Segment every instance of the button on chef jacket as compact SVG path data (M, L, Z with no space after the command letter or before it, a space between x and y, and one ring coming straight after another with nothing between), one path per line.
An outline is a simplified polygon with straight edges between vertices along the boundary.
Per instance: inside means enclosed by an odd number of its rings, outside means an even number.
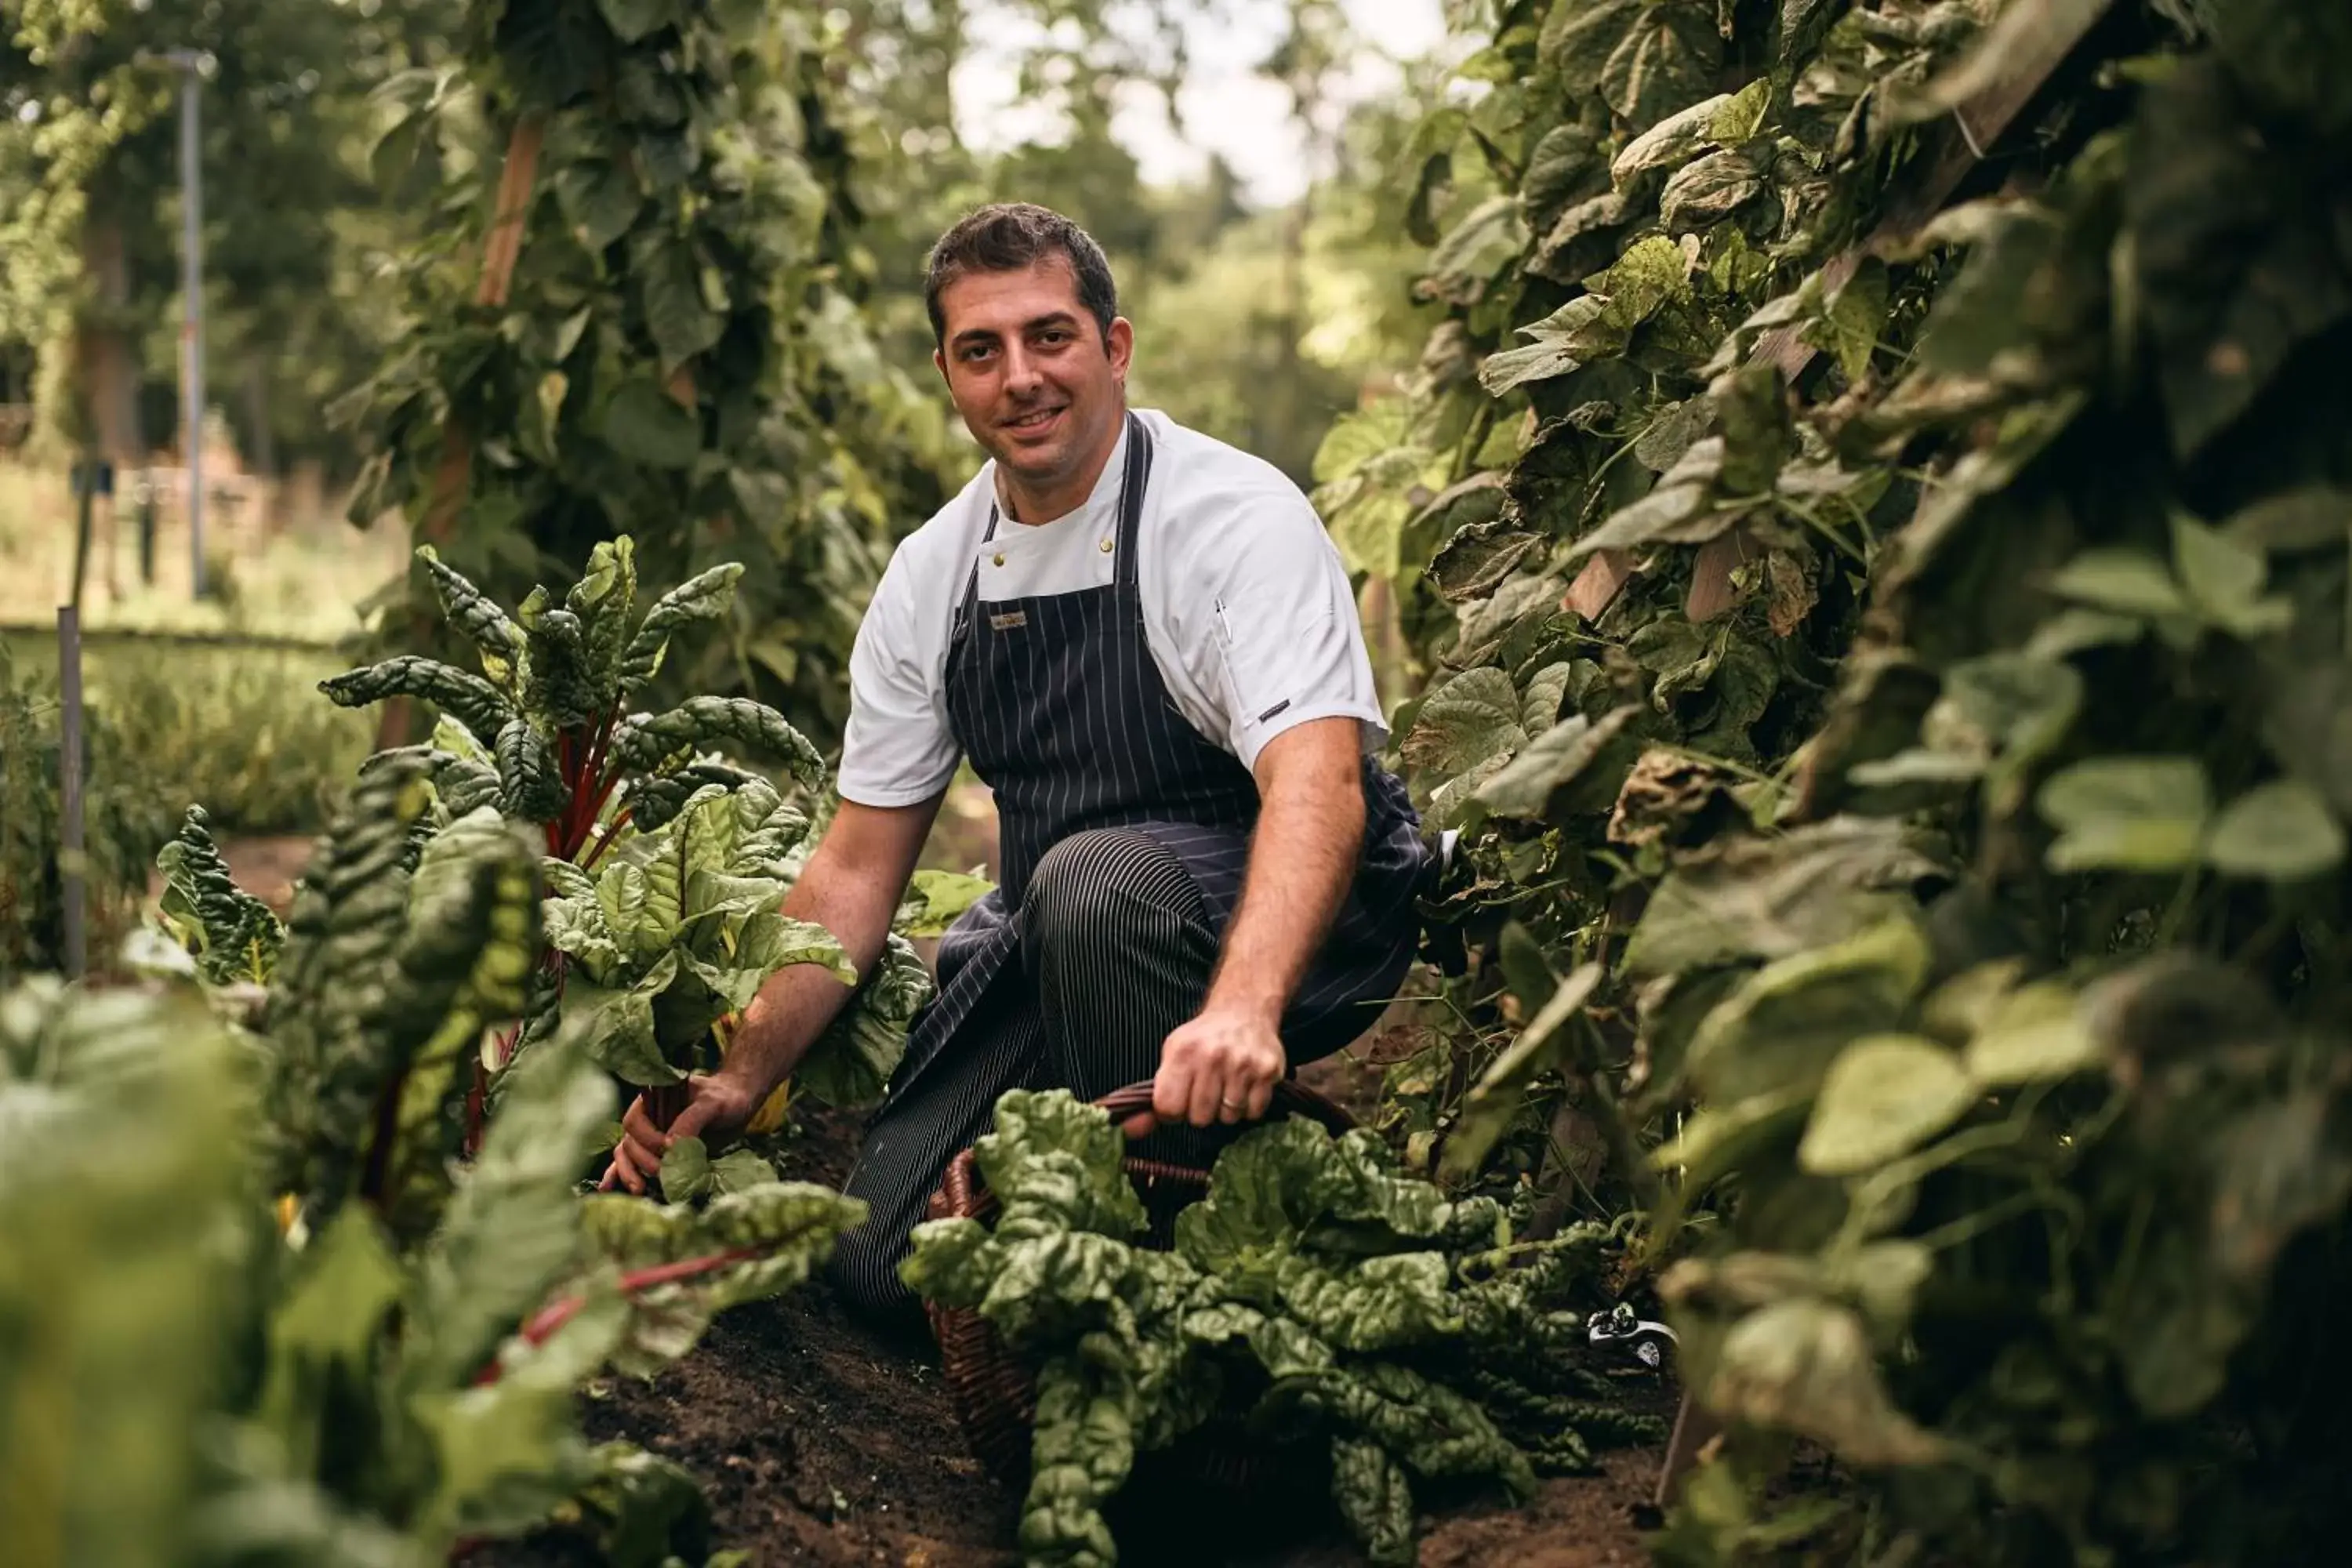
M1273 465L1150 410L1138 410L1156 445L1139 527L1139 587L1148 647L1173 701L1194 729L1249 766L1275 736L1308 721L1342 716L1358 721L1366 751L1377 750L1387 735L1349 580L1339 555L1306 496ZM997 473L992 460L947 505L897 547L859 629L851 660L851 706L836 785L845 800L879 807L925 801L946 788L961 756L946 715L945 667L955 612L973 572L982 604L1106 586L1114 581L1118 500L1129 438L1125 433L1090 494L1076 510L1043 525L1003 520L988 538Z

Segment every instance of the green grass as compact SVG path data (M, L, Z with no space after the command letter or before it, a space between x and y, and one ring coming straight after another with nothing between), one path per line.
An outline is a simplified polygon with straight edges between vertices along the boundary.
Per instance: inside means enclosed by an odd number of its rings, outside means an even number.
M372 747L373 714L339 709L316 690L316 681L345 667L331 653L135 641L98 637L84 650L85 698L122 740L118 766L132 767L168 801L204 805L219 834L307 833L319 831ZM36 677L45 685L55 680L57 652L53 637L1 632L21 677Z
M388 521L362 533L341 521L331 497L323 498L266 538L238 527L224 508L208 512L208 586L217 595L197 602L190 597L191 564L181 503L170 497L159 508L155 584L140 579L136 516L124 477L111 521L102 502L94 510L95 538L85 576L83 609L86 626L273 635L331 642L360 628L362 603L405 567L407 543L403 531ZM47 624L70 595L76 522L75 503L63 473L0 459L0 625ZM277 504L299 511L306 506L289 488ZM105 539L112 530L111 582Z

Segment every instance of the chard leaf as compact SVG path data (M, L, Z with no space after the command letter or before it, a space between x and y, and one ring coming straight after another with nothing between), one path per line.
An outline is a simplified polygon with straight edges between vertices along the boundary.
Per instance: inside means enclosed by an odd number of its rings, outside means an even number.
M492 683L503 685L524 649L523 632L493 600L469 580L442 562L430 543L419 546L416 552L432 583L446 619L476 645Z
M956 919L992 890L996 885L978 873L958 873L928 868L915 871L910 880L909 896L893 925L901 934L914 939L942 936Z
M688 1352L718 1313L740 1303L771 1296L802 1284L830 1256L838 1236L866 1218L866 1204L809 1183L768 1182L714 1195L698 1211L619 1194L596 1194L582 1200L583 1222L591 1255L625 1274L666 1265L678 1266L668 1279L631 1291L625 1336L612 1361L623 1373L646 1374Z
M156 857L165 884L160 908L165 925L197 961L198 973L210 984L268 984L284 941L284 930L269 907L237 888L210 834L203 808L191 805L176 837Z
M705 1194L713 1185L712 1164L704 1141L698 1136L677 1138L663 1153L658 1179L662 1198L667 1204L686 1204Z
M440 1226L416 1260L407 1289L409 1334L400 1364L404 1385L411 1394L463 1390L495 1356L501 1341L535 1310L579 1259L581 1242L573 1188L589 1139L609 1112L610 1092L584 1056L558 1047L520 1057L503 1087L499 1113L488 1124L481 1152L457 1186Z
M625 700L643 688L660 669L670 638L678 627L694 622L721 618L728 612L744 567L731 562L710 568L666 593L654 603L626 645L619 664L620 695Z
M734 957L738 967L757 973L761 979L788 965L811 964L825 967L845 985L855 985L858 979L854 966L836 938L823 926L774 914L761 914L746 922Z
M590 684L597 693L596 705L600 716L629 695L621 686L621 666L637 586L634 542L627 534L615 540L599 542L592 551L587 569L566 595L564 608L583 625Z
M596 986L575 978L566 988L564 1014L566 1027L579 1031L583 1049L597 1066L627 1082L646 1087L681 1082L688 1076L664 1056L655 1026L654 1001L662 985ZM654 971L665 985L676 962L674 956Z
M823 759L811 742L772 709L744 698L698 697L658 715L635 715L617 731L612 748L614 757L624 766L650 773L667 764L690 760L693 752L730 745L756 757L784 763L805 788L820 788L824 775Z
M515 714L506 699L488 681L447 665L416 656L401 656L320 681L320 689L341 707L359 707L401 695L433 703L459 721L483 746L492 746Z
M394 958L398 976L387 999L387 1026L413 1042L400 1068L391 1147L376 1153L385 1167L382 1205L396 1230L412 1237L430 1228L446 1197L462 1123L455 1110L466 1093L481 1036L494 1023L519 1016L527 1006L529 979L540 957L541 911L532 847L487 806L461 819L429 842L410 881L407 933Z
M801 1089L831 1105L850 1107L870 1103L879 1097L903 1057L909 1025L934 990L929 971L910 943L893 932L881 959L861 984L856 994L822 1035L795 1070L793 1081Z
M508 815L530 822L550 822L562 813L569 800L569 788L543 736L527 719L518 716L509 719L495 738L495 749L501 783L500 808Z
M610 710L610 701L599 689L586 628L580 617L567 609L541 605L536 594L520 608L529 653L521 708L535 728L550 734L580 729Z

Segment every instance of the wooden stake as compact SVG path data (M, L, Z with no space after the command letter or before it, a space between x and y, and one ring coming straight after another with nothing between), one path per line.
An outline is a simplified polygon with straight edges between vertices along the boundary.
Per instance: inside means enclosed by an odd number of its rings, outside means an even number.
M1661 1510L1672 1505L1683 1479L1696 1461L1700 1450L1721 1431L1721 1424L1685 1391L1683 1394L1654 1492L1653 1503Z
M516 121L503 159L476 294L476 305L495 310L506 305L527 228L527 220L545 130L543 119L534 113ZM473 451L471 435L454 416L445 426L442 447L419 531L425 541L439 545L447 541L468 490ZM406 698L394 697L381 708L375 747L383 751L405 743L412 709ZM426 629L420 619L414 626L420 640Z

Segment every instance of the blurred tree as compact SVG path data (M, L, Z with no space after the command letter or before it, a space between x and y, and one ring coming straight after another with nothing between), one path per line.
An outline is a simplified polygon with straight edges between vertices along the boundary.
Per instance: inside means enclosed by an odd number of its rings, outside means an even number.
M189 47L210 57L203 88L207 376L248 459L268 468L307 457L349 471L354 454L325 427L323 401L373 360L391 325L367 272L423 216L383 205L365 174L375 86L438 56L457 9L447 0L0 0L0 342L42 357L47 430L70 445L90 440L126 462L176 437L181 286L178 141L173 75L142 53Z

